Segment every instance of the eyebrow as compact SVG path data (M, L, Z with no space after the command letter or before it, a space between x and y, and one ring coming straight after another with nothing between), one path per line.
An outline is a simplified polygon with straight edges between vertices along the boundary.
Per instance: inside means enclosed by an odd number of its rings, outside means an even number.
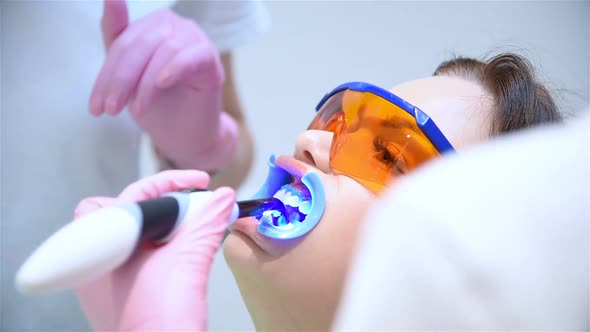
M388 119L384 119L376 116L363 116L363 113L365 113L365 106L359 111L359 115L364 121L373 122L379 125L392 129L408 129L415 130L418 126L414 117L410 114L407 115L409 116L404 118L396 117L397 118L389 117ZM404 112L406 111L400 108L399 112ZM399 106L395 105L396 106L399 108Z
M411 121L387 120L381 120L383 125L386 127L394 129L414 129L418 126L417 125L415 121Z

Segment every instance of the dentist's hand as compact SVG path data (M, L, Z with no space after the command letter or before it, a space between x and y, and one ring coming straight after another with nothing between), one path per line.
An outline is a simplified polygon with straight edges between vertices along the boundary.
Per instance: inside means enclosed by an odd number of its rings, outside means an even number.
M207 305L207 282L213 258L222 240L235 199L235 193L230 188L220 188L214 192L207 206L199 212L187 211L187 219L169 243L159 247L143 246L122 266L110 273L75 289L82 307L94 330L113 331L172 331L201 331L206 329ZM98 197L88 198L80 202L75 212L76 218L102 207L158 197L167 192L183 190L189 188L204 188L210 180L205 172L187 170L183 171L175 170L163 172L139 181L129 186L116 198Z
M219 168L232 158L237 140L238 130L235 120L221 110L224 73L218 52L198 25L191 20L183 18L168 10L157 11L132 23L128 21L127 7L124 0L105 0L101 25L107 54L105 62L94 85L89 102L90 112L97 117L102 114L117 115L127 106L140 127L148 133L161 154L181 167L211 170Z

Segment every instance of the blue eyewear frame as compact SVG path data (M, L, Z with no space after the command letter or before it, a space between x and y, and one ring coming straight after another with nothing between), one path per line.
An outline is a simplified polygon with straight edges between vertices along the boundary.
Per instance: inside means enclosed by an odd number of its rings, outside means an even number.
M330 97L344 90L351 90L361 92L368 92L378 96L388 101L397 106L412 116L416 121L417 126L425 135L440 153L456 151L455 149L430 117L420 109L394 94L389 91L372 84L363 82L348 82L338 86L322 98L316 107L316 112L318 112Z

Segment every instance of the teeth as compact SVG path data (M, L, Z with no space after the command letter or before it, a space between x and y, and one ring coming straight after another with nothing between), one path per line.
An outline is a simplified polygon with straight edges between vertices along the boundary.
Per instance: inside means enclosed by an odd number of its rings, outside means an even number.
M267 214L263 214L260 218L259 220L261 223L272 224L273 224L273 219L271 215Z
M284 216L280 216L277 220L277 226L284 226L288 224L288 222Z
M273 197L278 199L282 201L285 197L287 193L287 191L285 189L281 189L273 195Z
M290 216L289 217L289 222L291 222L292 223L297 221L298 222L300 218L299 213L295 212L292 212Z
M267 211L263 211L262 215L265 217L273 218L277 218L282 214L278 211L274 210L269 210Z
M311 201L303 201L299 206L299 211L304 214L309 214L311 210Z
M311 211L311 196L309 190L301 183L295 182L284 185L272 196L282 201L284 205L289 207L289 209L294 208L294 212L281 216L276 215L268 216L271 221L272 219L274 225L280 227L295 227L295 225L303 222L305 218Z
M290 196L284 200L284 204L289 205L294 207L298 207L301 203L301 201L298 196L294 195L292 195Z
M288 198L290 196L292 196L284 189L282 189L273 196L283 202L285 202Z

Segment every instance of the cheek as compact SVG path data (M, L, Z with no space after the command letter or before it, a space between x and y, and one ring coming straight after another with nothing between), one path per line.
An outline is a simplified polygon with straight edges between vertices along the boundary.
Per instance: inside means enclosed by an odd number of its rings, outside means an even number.
M357 236L362 224L364 216L375 199L375 195L370 192L355 181L345 176L336 176L337 185L330 188L326 205L326 211L321 223L321 231L322 239L319 240L333 259L341 264L347 263L350 259L353 252Z
M362 225L364 215L375 199L375 195L353 180L344 176L326 176L322 179L326 193L326 208L321 220L318 224L285 258L286 267L291 273L302 274L310 273L314 275L313 283L319 286L328 287L327 285L321 285L324 281L339 286L337 280L342 279L345 275L354 250L358 233Z

